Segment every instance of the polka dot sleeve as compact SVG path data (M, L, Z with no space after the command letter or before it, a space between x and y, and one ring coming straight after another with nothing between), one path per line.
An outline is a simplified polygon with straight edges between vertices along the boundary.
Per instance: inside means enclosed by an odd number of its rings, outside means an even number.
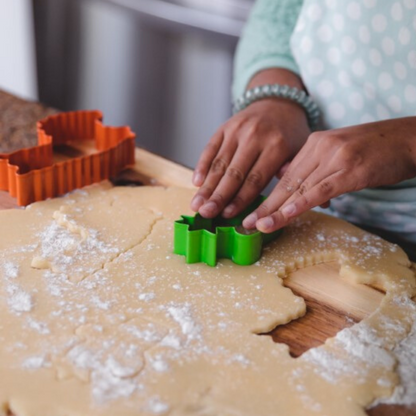
M265 69L278 67L284 68L299 74L299 71L291 52L290 45L290 39L300 12L303 0L257 0L249 19L238 46L235 62L234 74L233 95L235 99L242 95L251 79L258 72Z

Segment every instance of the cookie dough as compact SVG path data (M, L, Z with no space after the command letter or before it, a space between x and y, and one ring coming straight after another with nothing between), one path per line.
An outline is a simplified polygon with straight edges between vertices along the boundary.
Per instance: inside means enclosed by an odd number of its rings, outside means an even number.
M305 214L286 229L284 235L267 247L261 260L253 266L240 267L224 259L214 269L202 264L185 265L183 257L172 254L173 221L187 213L192 191L179 188L113 188L105 184L73 193L67 197L34 204L26 209L0 212L0 400L0 415L32 416L159 415L240 416L303 415L308 414L350 416L366 415L364 409L375 400L391 395L399 381L393 349L407 336L416 317L415 304L410 300L416 291L415 276L408 258L401 249L340 220L313 212ZM371 316L296 359L290 357L287 345L274 343L270 337L258 335L305 315L305 301L283 285L283 278L296 269L334 260L339 261L342 278L373 286L387 293L380 306Z

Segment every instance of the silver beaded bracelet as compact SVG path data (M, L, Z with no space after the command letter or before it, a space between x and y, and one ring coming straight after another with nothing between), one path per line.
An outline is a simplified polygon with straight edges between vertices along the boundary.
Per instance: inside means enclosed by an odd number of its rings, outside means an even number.
M256 87L246 91L244 95L235 101L233 111L235 114L243 110L253 103L260 100L273 97L285 98L293 101L303 107L307 115L310 128L313 130L317 127L320 117L320 112L317 104L304 91L294 87L290 87L286 85L274 84L267 84L267 85Z

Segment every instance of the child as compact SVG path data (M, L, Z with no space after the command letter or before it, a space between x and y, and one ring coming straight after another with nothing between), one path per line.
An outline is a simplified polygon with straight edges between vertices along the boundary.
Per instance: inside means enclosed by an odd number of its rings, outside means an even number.
M237 113L221 127L211 139L200 158L194 173L194 184L200 188L191 202L191 208L207 218L221 214L228 219L241 212L262 190L275 174L282 178L267 200L244 221L243 226L268 233L284 226L295 217L314 207L331 205L331 213L358 224L392 233L411 244L416 244L416 0L257 0L237 50L234 89ZM314 102L321 111L320 123Z

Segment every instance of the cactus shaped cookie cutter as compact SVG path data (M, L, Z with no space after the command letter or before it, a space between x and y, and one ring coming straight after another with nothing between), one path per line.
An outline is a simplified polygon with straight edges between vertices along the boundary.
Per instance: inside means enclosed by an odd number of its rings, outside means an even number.
M12 197L17 198L17 203L22 206L49 198L64 194L75 189L113 177L127 167L134 164L135 136L128 126L120 127L112 127L104 126L102 122L102 113L98 111L76 111L53 115L37 122L38 145L32 148L22 149L9 154L0 154L0 190L8 191ZM54 146L60 146L77 142L85 142L89 140L94 140L96 149L95 153L58 162L54 162L53 153Z
M282 229L269 234L265 234L255 230L247 230L242 226L242 222L247 215L258 207L266 198L261 196L248 207L244 212L232 219L225 219L221 217L210 219L203 218L199 213L194 216L187 216L183 215L180 220L175 221L174 226L174 253L185 256L187 264L203 262L212 267L216 266L218 258L225 258L230 259L235 263L239 265L251 265L258 261L261 257L263 245L267 244L281 235Z

